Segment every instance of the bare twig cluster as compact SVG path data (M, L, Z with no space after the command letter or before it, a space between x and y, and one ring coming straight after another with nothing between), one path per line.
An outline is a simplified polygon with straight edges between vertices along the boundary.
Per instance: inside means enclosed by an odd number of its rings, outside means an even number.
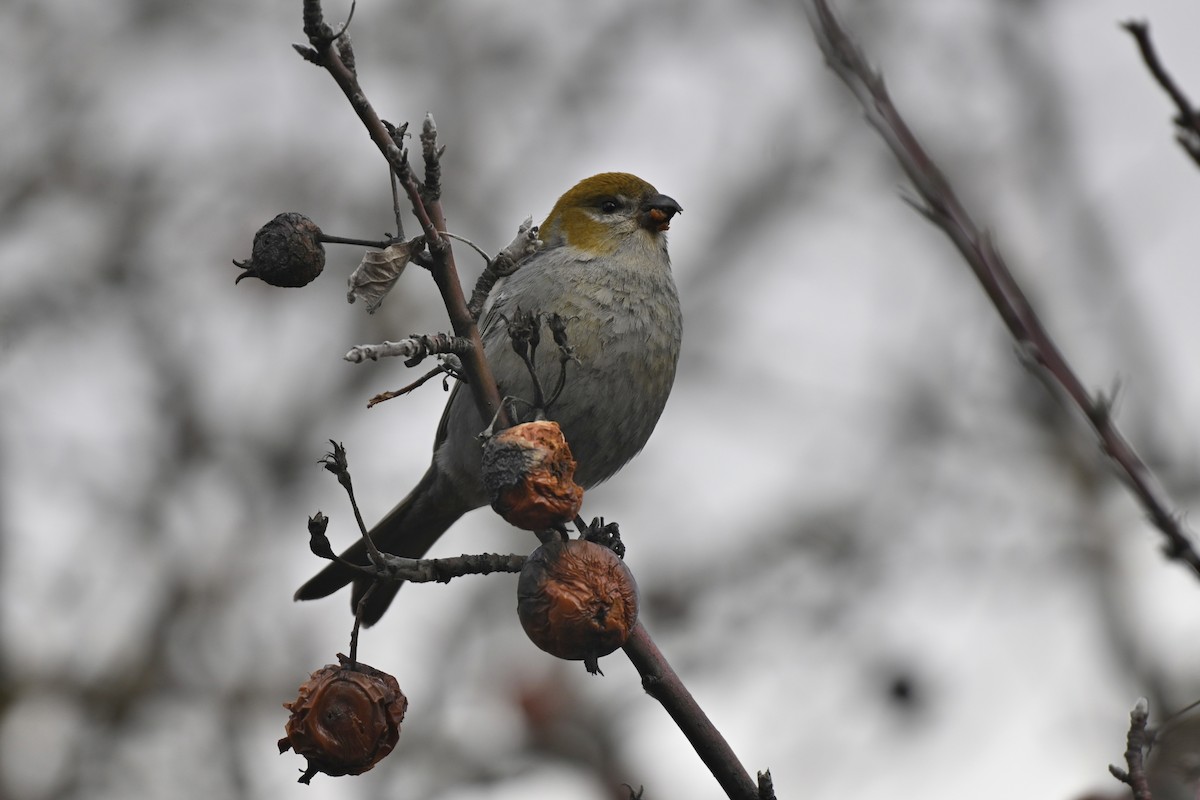
M431 116L427 116L422 127L421 140L427 178L424 184L418 181L409 164L407 150L401 146L403 131L387 125L377 114L358 81L351 46L344 36L345 26L336 32L325 22L320 0L304 0L304 31L309 41L309 47L297 45L296 50L307 60L324 68L341 88L374 142L391 166L400 187L411 203L413 213L420 225L431 259L430 270L448 312L455 335L471 343L470 351L463 356L463 371L476 404L485 420L498 415L504 425L508 422L501 405L499 392L484 355L476 320L467 307L449 239L442 233L447 228L441 203L440 168L435 166L442 151L436 142L436 127Z
M451 558L431 559L413 559L380 552L371 539L357 503L345 449L340 443L331 441L332 450L322 458L321 462L337 479L346 492L354 514L358 528L369 553L372 566L363 566L343 559L335 554L326 536L328 518L319 512L309 519L310 547L314 554L327 560L334 561L374 579L386 581L443 582L467 575L483 575L499 572L517 573L525 563L525 555L474 554Z

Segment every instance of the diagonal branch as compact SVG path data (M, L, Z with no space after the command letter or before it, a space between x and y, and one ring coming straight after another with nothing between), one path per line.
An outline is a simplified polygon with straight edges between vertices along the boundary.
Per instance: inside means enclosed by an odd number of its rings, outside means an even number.
M661 653L644 627L638 621L624 646L624 651L642 677L643 687L648 694L660 702L688 739L697 753L709 768L729 798L736 800L759 800L760 790L739 761L727 742L700 707Z
M840 25L825 0L807 0L805 8L828 65L848 87L864 109L868 123L877 130L916 189L919 199L913 203L917 210L948 236L970 267L1028 362L1042 367L1086 417L1103 451L1107 454L1153 524L1164 534L1164 552L1169 558L1183 562L1200 578L1200 557L1158 480L1112 421L1110 400L1091 395L1051 338L987 232L979 228L959 200L952 187L904 121L887 92L882 76L871 67L864 55Z

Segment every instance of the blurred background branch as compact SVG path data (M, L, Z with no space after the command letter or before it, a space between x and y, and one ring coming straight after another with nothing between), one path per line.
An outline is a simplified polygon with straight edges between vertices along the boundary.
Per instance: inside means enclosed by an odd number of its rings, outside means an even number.
M1147 22L1125 21L1122 26L1135 40L1148 70L1174 103L1178 111L1173 121L1176 126L1176 140L1185 151L1200 166L1200 119L1187 96L1177 85L1161 62L1154 46Z
M1095 395L1087 389L1044 326L989 232L979 228L940 169L921 145L890 98L881 75L872 68L864 54L837 21L826 0L812 0L811 22L828 64L862 105L869 123L879 132L921 198L910 202L918 212L943 231L960 252L1004 322L1014 340L1019 359L1032 370L1042 369L1090 424L1102 451L1110 458L1154 525L1164 534L1166 557L1184 563L1200 579L1200 555L1192 544L1192 537L1183 527L1181 514L1173 509L1158 480L1112 420L1116 396Z

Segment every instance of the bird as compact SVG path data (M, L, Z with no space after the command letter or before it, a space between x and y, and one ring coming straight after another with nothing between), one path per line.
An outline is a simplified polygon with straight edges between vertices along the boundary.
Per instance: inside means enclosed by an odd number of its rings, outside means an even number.
M565 385L549 408L536 410L560 425L577 464L575 479L585 490L611 477L644 448L663 411L675 378L682 335L682 316L664 233L682 206L646 181L626 172L607 172L587 177L560 196L538 231L541 246L490 291L480 328L485 354L503 397L532 398L534 385L527 366L513 350L506 323L519 311L561 315L575 360L566 365ZM491 420L483 420L470 394L459 382L452 389L436 433L431 464L418 483L368 534L382 552L420 559L463 514L490 502L481 480L481 433ZM296 601L323 598L352 583L351 607L354 611L373 579L334 561L295 591ZM400 588L399 582L379 583L363 606L360 621L369 626L379 621ZM540 358L536 368L543 387L555 387L559 376L559 358ZM352 563L368 565L365 544L361 539L341 556Z

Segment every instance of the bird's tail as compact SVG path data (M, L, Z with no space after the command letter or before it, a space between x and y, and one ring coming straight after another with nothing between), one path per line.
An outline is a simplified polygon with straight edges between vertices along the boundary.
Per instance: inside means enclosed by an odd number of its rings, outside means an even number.
M409 558L421 558L442 534L468 509L452 488L445 485L447 478L432 465L415 488L370 531L371 539L381 551ZM352 582L351 607L353 612L372 581L344 565L334 562L304 584L295 593L294 600L310 600L326 597ZM381 583L371 593L363 610L362 622L369 627L381 618L403 583ZM360 539L342 554L342 558L353 563L369 565L364 542Z

